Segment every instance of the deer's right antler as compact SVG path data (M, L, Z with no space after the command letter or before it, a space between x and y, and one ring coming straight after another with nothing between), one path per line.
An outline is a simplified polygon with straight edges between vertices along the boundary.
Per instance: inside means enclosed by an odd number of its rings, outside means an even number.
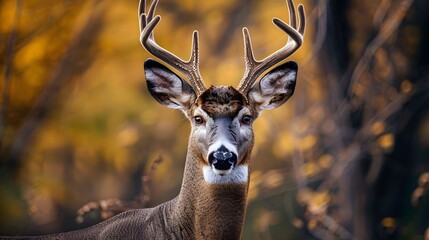
M188 79L197 95L199 95L206 90L205 86L199 71L199 61L198 38L198 31L193 31L193 38L191 54L189 61L185 61L158 45L155 40L153 30L162 18L158 15L154 17L155 11L159 0L153 0L148 13L146 13L146 0L140 0L139 9L138 11L140 27L140 41L143 47L149 52L185 75Z
M254 83L261 74L268 69L286 58L296 51L302 44L305 30L305 17L303 5L298 5L299 23L299 27L297 28L296 14L293 0L287 0L289 11L289 25L277 18L273 18L273 23L287 34L288 34L289 38L285 46L267 57L260 61L256 60L252 49L251 40L248 29L243 27L243 33L245 48L245 61L246 67L244 75L238 86L238 90L245 95L246 95Z

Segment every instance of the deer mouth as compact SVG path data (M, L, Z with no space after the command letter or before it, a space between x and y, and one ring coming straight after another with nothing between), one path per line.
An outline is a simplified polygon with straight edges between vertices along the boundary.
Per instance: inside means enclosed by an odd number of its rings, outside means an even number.
M234 153L226 149L226 147L222 146L217 150L209 154L208 159L210 165L214 173L222 176L231 173L237 163L237 155Z

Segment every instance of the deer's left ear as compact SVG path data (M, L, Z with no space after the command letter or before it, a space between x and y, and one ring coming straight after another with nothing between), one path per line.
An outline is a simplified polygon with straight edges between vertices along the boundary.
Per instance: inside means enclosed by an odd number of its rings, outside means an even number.
M275 68L269 72L257 83L251 88L248 94L249 101L256 106L259 110L268 109L273 109L280 106L288 100L292 95L294 91L297 75L298 66L294 61L290 61Z

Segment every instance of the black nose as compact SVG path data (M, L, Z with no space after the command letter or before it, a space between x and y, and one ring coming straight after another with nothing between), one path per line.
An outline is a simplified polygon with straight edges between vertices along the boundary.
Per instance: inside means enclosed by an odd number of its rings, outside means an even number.
M219 149L209 154L209 161L210 165L213 165L216 169L221 170L227 170L231 169L231 167L235 166L237 162L237 158L236 154L230 151L224 146L222 145Z

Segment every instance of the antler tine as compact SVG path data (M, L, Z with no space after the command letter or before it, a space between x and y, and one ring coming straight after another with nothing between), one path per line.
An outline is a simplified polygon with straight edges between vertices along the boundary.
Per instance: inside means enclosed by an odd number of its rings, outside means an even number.
M298 30L299 32L302 36L303 38L304 35L306 23L306 21L304 7L302 4L299 4L298 7L299 18L300 24L299 30Z
M150 7L148 12L147 17L148 22L152 20L155 14L156 7L158 6L159 0L153 0L153 1Z
M138 11L139 25L140 33L142 32L147 23L146 21L145 12L146 4L146 0L140 0L139 3Z
M286 58L292 54L302 45L305 28L305 15L303 6L301 4L298 6L299 28L297 24L295 8L292 0L287 0L287 3L289 11L289 25L277 18L273 18L273 23L289 36L287 43L282 48L263 59L264 60L259 61L254 58L254 54L252 48L250 35L247 28L243 28L243 32L245 56L245 61L246 67L244 75L238 86L239 91L246 95L254 83L261 74L268 69Z
M287 0L287 2L289 13L289 22L291 26L291 27L296 29L296 23L297 25L296 18L296 14L294 5L293 0Z
M192 46L190 59L186 62L174 54L158 45L155 40L153 30L162 18L158 15L154 17L157 4L158 4L159 0L154 0L151 5L148 13L145 12L146 6L146 0L140 0L138 14L139 12L140 34L140 41L143 47L150 53L176 69L187 77L191 84L195 92L199 95L206 90L206 89L199 71L199 59L198 36L198 31L193 32Z

